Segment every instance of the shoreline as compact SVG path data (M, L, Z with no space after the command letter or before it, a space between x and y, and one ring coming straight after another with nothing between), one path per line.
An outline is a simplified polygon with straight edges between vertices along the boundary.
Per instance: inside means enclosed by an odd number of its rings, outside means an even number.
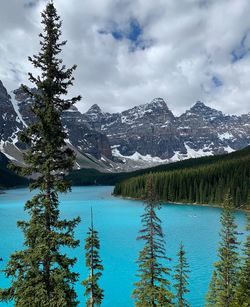
M223 209L223 207L217 204L210 204L192 203L174 202L163 200L159 200L160 203L162 203L162 205L179 205L196 206L206 207L215 208ZM113 196L116 197L126 200L144 201L144 199L130 197L126 196L128 197L117 195L115 195L112 193ZM241 208L234 208L234 211L239 211L247 213L250 213L250 210Z

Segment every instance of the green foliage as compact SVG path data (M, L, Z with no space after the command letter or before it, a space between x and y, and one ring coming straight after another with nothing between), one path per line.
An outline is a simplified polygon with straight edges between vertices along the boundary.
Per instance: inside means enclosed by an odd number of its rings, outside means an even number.
M218 285L217 272L215 271L213 271L212 277L210 282L209 284L209 288L208 292L206 296L206 306L209 307L215 307L217 303L218 291Z
M246 231L247 229L248 233L245 244L244 245L243 253L243 257L241 260L238 282L237 281L235 300L234 299L235 306L247 307L250 306L250 233L249 235L250 229L250 213L248 213L248 221Z
M183 244L181 242L180 249L177 255L178 257L178 263L175 267L175 273L174 278L176 282L174 286L176 290L176 295L177 305L180 307L186 307L190 306L186 299L185 298L185 294L189 292L188 287L188 280L189 266L186 259L186 252L185 252Z
M29 59L33 66L41 71L41 75L36 77L29 73L29 80L35 84L37 91L31 91L23 85L23 90L29 94L33 102L31 108L36 119L21 135L20 140L29 146L24 155L24 160L27 166L26 168L14 167L16 171L25 176L35 174L37 179L30 184L30 189L39 189L39 193L26 203L25 207L31 218L27 221L22 221L18 223L24 234L25 240L25 249L12 254L5 272L7 277L11 277L12 281L10 288L1 290L1 301L15 300L15 306L49 306L77 306L76 294L73 288L73 284L78 279L78 274L71 272L71 268L77 259L68 258L66 254L61 252L62 247L75 248L79 243L74 237L74 228L80 222L79 217L72 220L60 219L58 192L66 192L70 189L70 185L64 178L64 173L72 169L75 159L73 152L67 148L64 140L67 136L61 124L61 113L81 98L77 97L70 99L62 99L61 96L67 94L67 89L73 80L72 73L75 68L66 69L61 60L57 57L66 42L59 42L61 31L61 22L54 6L50 1L42 14L42 23L44 27L44 33L40 34L41 40L41 52Z
M152 174L152 179L154 184L157 197L162 200L167 201L174 202L214 204L222 204L224 195L230 190L236 208L245 207L249 196L250 172L250 160L249 147L243 151L232 156L227 156L214 163L207 165L199 165L196 167L186 168L162 172L157 172ZM140 198L145 192L146 181L149 175L145 175L133 177L129 179L116 184L114 191L114 195L119 195L127 197Z
M98 283L99 280L102 275L103 267L102 262L99 255L100 245L99 237L98 236L98 232L94 228L93 223L92 208L91 211L91 226L88 232L88 236L85 241L85 248L86 252L85 256L86 260L86 265L89 269L89 277L81 283L86 287L85 294L88 298L86 305L88 307L100 306L104 296L103 291L99 286Z
M222 214L221 215L221 230L220 235L221 239L218 250L218 261L214 264L215 268L215 272L213 276L212 280L210 284L210 289L208 295L208 306L211 306L212 299L214 302L213 306L218 307L227 307L234 306L233 302L237 281L239 260L238 257L238 243L237 239L236 234L237 227L234 221L233 204L231 196L228 193L225 197ZM214 300L212 296L212 295L214 295Z
M136 288L133 292L133 296L135 299L135 305L139 307L150 306L148 307L159 306L173 306L172 302L173 294L169 291L170 283L167 278L170 270L163 264L166 260L170 260L166 256L164 236L161 225L161 221L157 216L156 209L160 207L155 197L151 178L149 177L146 188L147 198L145 205L145 212L142 216L142 223L143 227L140 231L140 234L137 239L145 242L143 249L139 252L139 257L137 262L139 266L138 273L139 281L135 283Z

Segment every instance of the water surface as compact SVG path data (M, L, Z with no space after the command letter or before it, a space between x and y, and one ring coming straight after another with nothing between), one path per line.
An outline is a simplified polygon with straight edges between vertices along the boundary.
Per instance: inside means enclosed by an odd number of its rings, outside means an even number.
M133 306L131 295L137 267L135 262L142 243L135 240L140 228L140 216L143 212L143 203L139 201L125 200L111 196L112 187L74 187L71 193L60 196L60 206L63 217L70 218L80 216L82 220L76 231L76 237L82 241L80 247L70 252L72 256L79 258L74 270L80 273L80 280L75 287L82 305L85 300L83 296L84 289L80 281L87 277L84 256L84 240L90 221L90 208L93 207L95 228L99 231L101 243L101 257L103 261L104 269L101 285L105 291L105 297L102 307L128 307ZM212 264L216 259L216 250L219 239L218 233L220 228L219 221L221 209L216 208L182 205L164 205L159 213L166 238L167 255L173 259L168 266L173 267L176 263L176 255L181 241L183 242L187 251L187 256L190 267L190 293L188 297L191 306L198 307L204 306L204 300L212 270ZM3 269L11 253L22 248L23 237L21 230L16 227L16 221L27 217L23 210L23 205L30 197L30 192L26 189L7 190L6 194L0 195L0 216L1 238L0 255L3 259L0 269ZM236 219L240 232L245 232L246 215L241 212L236 212ZM0 286L5 287L10 283L0 274ZM1 306L13 306L13 304L1 304ZM243 241L244 234L239 237Z

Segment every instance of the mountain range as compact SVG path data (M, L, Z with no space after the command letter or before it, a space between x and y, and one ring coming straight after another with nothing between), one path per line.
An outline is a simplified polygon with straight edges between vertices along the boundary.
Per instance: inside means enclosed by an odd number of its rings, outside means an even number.
M82 113L74 106L64 112L62 118L63 126L67 130L69 137L65 142L75 151L77 158L76 168L94 168L98 170L111 172L124 171L147 167L159 164L177 161L189 158L229 153L245 147L250 144L250 113L237 116L224 114L220 111L207 106L202 102L198 101L188 110L180 116L175 116L162 98L156 98L152 101L118 113L111 113L105 112L95 103L86 113ZM22 152L26 147L18 141L18 133L35 119L30 109L32 101L20 88L9 93L0 80L0 151L9 159L18 164L22 164Z

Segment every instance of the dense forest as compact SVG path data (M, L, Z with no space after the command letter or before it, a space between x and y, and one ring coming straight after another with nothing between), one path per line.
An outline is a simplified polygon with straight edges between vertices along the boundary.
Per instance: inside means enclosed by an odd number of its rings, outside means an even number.
M227 154L190 159L173 163L159 165L159 166L143 169L137 170L132 172L106 173L93 169L87 169L75 170L71 171L67 177L67 179L71 181L72 185L76 186L95 185L115 185L125 180L146 174L151 173L167 172L180 170L187 169L193 169L198 167L205 166L213 165L217 163L239 159L250 156L250 146L249 146L241 150L228 154ZM28 185L28 180L22 177L18 176L12 171L8 169L7 165L9 161L4 155L0 153L0 169L1 173L0 180L0 186L4 187L23 186Z
M224 196L229 190L233 198L234 203L237 208L245 207L247 200L250 196L250 148L248 147L243 150L237 152L233 154L225 156L206 164L198 164L191 167L187 167L176 169L156 172L151 174L157 195L160 200L175 202L181 202L209 204L222 204ZM133 177L116 184L114 191L114 195L120 195L125 197L140 198L144 198L145 192L145 184L149 174Z
M209 165L217 162L239 158L247 156L250 156L250 146L249 146L241 150L228 154L189 159L172 163L166 164L162 164L154 167L143 169L138 170L131 172L107 173L101 172L97 170L93 169L88 169L74 170L68 175L68 179L71 180L72 184L76 186L89 185L114 185L120 182L135 176L140 176L144 174L152 173L156 173L166 171L170 171L196 167L201 166Z
M5 155L0 152L0 189L4 187L8 187L23 186L27 186L28 184L28 179L18 175L8 168L8 165L10 161L5 157Z

